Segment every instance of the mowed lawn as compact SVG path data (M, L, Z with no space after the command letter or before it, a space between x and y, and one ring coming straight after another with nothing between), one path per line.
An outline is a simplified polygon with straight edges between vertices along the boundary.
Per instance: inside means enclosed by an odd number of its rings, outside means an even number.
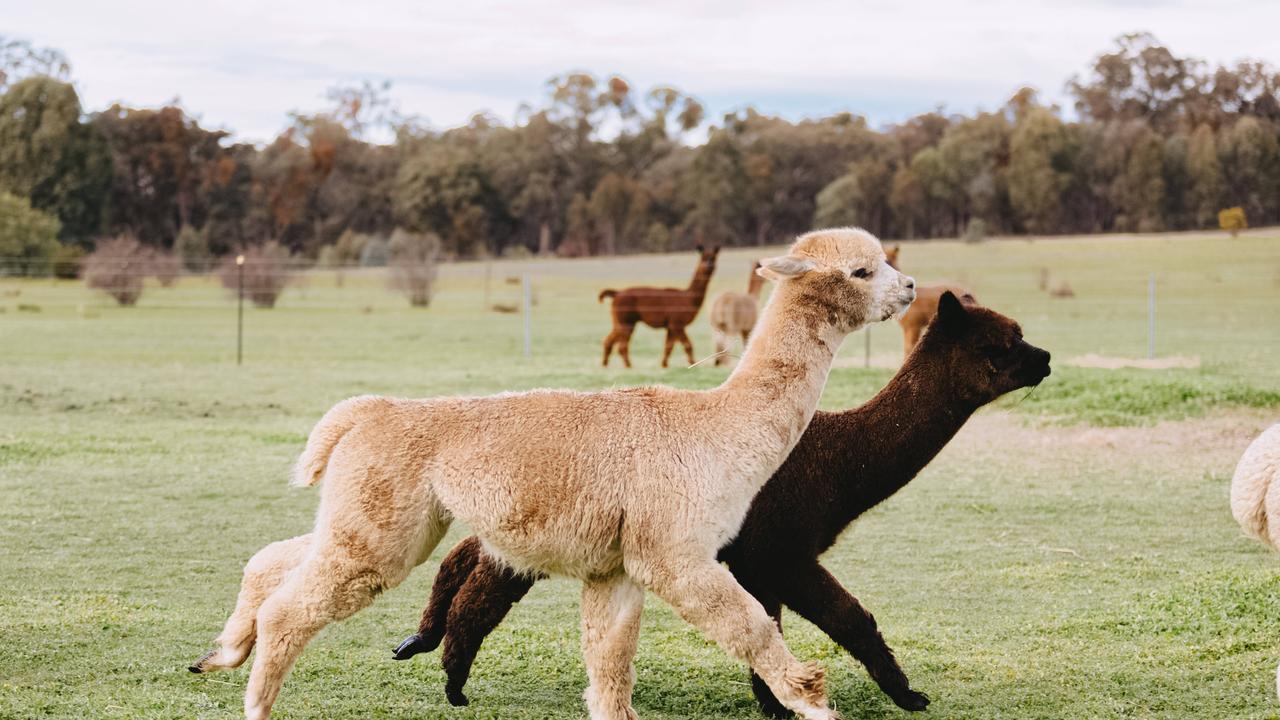
M858 522L824 562L872 610L915 686L935 699L926 718L1278 718L1273 675L1280 658L1280 559L1240 535L1226 505L1233 463L1253 435L1280 417L1280 231L1259 230L1233 240L1217 234L910 244L902 252L902 268L924 283L948 280L966 284L984 302L1022 321L1028 339L1054 353L1054 375L1032 393L1021 392L982 412L913 484ZM288 471L313 423L336 401L361 392L406 395L481 393L546 386L599 388L657 382L692 388L713 387L728 371L710 366L658 368L661 335L642 327L631 346L636 370L599 368L600 342L610 323L597 291L632 284L684 285L693 271L693 253L602 260L471 263L445 266L433 307L411 310L376 271L310 273L271 310L246 309L245 365L235 366L235 305L213 280L189 277L170 289L149 286L137 308L118 308L74 282L0 279L0 709L0 718L234 718L240 715L246 671L195 677L185 666L207 648L233 605L243 563L257 548L310 529L317 492L287 488ZM577 584L564 579L540 583L488 640L475 666L468 709L445 705L437 654L394 663L389 652L415 626L439 558L466 530L457 527L428 563L369 609L321 634L299 661L275 710L280 718L581 718L585 676L578 651ZM651 597L641 638L635 706L644 718L758 718L743 669ZM802 619L784 619L792 650L827 665L833 702L847 718L903 717L851 658ZM871 369L864 368L864 335L850 336L831 375L822 405L841 409L865 400L887 381L901 354L898 328L882 324L871 331ZM1141 358L1147 354L1147 282L1154 272L1157 289L1157 355L1191 367L1108 370L1068 365L1078 357ZM744 288L751 258L771 250L723 252L711 292ZM525 359L522 316L485 310L487 304L519 305L519 276L528 273L533 285L532 357ZM1076 297L1052 298L1037 287L1044 267L1051 286L1068 282ZM704 314L691 334L699 358L712 352Z

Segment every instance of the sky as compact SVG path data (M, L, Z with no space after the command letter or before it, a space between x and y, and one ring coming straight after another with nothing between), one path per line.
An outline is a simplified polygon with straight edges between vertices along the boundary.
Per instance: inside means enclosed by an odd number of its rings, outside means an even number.
M133 106L158 106L176 99L205 126L229 130L239 139L262 143L287 126L289 111L313 112L326 107L326 88L368 80L392 82L390 93L402 112L423 117L432 128L453 127L483 109L510 123L520 103L542 101L547 78L572 70L621 75L637 90L670 84L702 100L711 120L745 106L795 119L851 110L880 126L940 107L951 113L998 108L1021 85L1036 87L1045 100L1071 106L1063 85L1124 32L1149 30L1177 54L1225 64L1247 56L1280 65L1280 0L1045 0L789 1L655 0L628 2L557 0L518 3L487 0L373 0L333 3L316 0L224 0L196 3L179 0L0 0L0 34L63 50L71 61L74 81L87 110L102 109L117 101Z

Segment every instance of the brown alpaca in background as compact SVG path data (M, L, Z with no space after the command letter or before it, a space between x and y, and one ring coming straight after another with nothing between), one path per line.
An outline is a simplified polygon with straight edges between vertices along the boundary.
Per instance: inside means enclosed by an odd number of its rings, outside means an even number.
M756 322L758 313L758 302L764 279L757 273L760 263L755 261L752 268L746 293L730 292L721 293L714 301L710 311L710 322L712 327L716 354L715 365L727 364L728 359L726 352L731 337L741 335L744 349L750 333Z
M917 288L917 298L898 321L903 330L904 344L904 360L918 344L923 333L937 314L940 298L947 292L954 294L964 305L973 305L977 303L975 297L966 289L952 285L932 285Z
M912 687L870 614L818 561L853 520L903 487L946 445L976 409L1004 393L1039 382L1049 374L1049 353L1026 343L1016 322L989 309L963 305L953 296L944 296L939 312L923 342L884 389L864 406L843 412L817 412L794 451L753 500L740 532L717 556L779 623L784 605L816 625L863 664L880 688L905 710L923 710L930 701ZM442 561L417 633L402 643L393 656L400 661L444 644L442 663L447 673L446 698L455 706L469 703L463 689L480 645L541 576L516 573L486 554L476 537L461 542ZM768 715L788 714L760 679L753 676L753 690Z
M966 289L955 285L918 286L916 299L898 321L903 331L904 343L904 362L919 342L921 336L937 314L939 301L944 293L951 292L965 305L977 305L976 297ZM901 246L895 246L886 251L887 262L895 269L899 269L897 262Z
M666 368L675 343L680 342L686 352L690 366L694 363L692 344L684 329L693 322L703 302L708 283L714 270L719 246L707 250L698 244L700 258L690 285L685 289L645 287L634 287L621 290L605 289L597 296L600 302L609 297L613 297L612 310L613 328L604 340L603 366L608 366L608 362L615 345L627 368L631 368L629 353L629 341L637 323L642 322L657 329L667 329L661 366Z

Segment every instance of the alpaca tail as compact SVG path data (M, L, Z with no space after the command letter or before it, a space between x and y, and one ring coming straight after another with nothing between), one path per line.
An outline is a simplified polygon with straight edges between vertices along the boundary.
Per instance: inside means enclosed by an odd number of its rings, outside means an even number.
M613 289L606 289L601 291L598 297L598 302L603 302L605 298L611 298L617 295L617 291Z
M358 423L367 416L371 408L384 405L388 400L375 396L358 396L343 401L331 408L312 429L305 448L297 462L291 484L298 487L310 486L320 482L333 451L340 440Z

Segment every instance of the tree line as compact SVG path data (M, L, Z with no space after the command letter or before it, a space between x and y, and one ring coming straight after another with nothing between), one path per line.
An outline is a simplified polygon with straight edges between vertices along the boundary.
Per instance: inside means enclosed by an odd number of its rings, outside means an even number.
M511 125L479 113L462 127L435 131L396 111L385 84L335 88L325 112L292 115L288 127L263 147L237 141L225 131L206 129L181 107L84 109L71 82L70 65L60 53L0 38L0 197L0 256L41 252L16 246L8 227L55 234L60 244L91 249L100 238L124 236L192 258L218 256L273 241L307 259L350 260L370 238L389 237L395 229L437 235L447 257L530 251L574 256L681 249L699 242L738 245L775 243L815 226L857 224L883 237L907 239L992 233L1082 233L1195 229L1212 226L1222 208L1240 206L1251 224L1280 223L1280 71L1260 61L1216 67L1175 55L1148 33L1122 36L1067 85L1074 102L1074 120L1027 88L1017 90L1003 107L967 116L934 111L879 129L851 112L793 122L745 108L709 124L699 100L672 86L637 92L623 78L570 73L549 80L545 97L522 107ZM705 129L705 142L687 141L698 129ZM5 218L28 210L40 219Z

